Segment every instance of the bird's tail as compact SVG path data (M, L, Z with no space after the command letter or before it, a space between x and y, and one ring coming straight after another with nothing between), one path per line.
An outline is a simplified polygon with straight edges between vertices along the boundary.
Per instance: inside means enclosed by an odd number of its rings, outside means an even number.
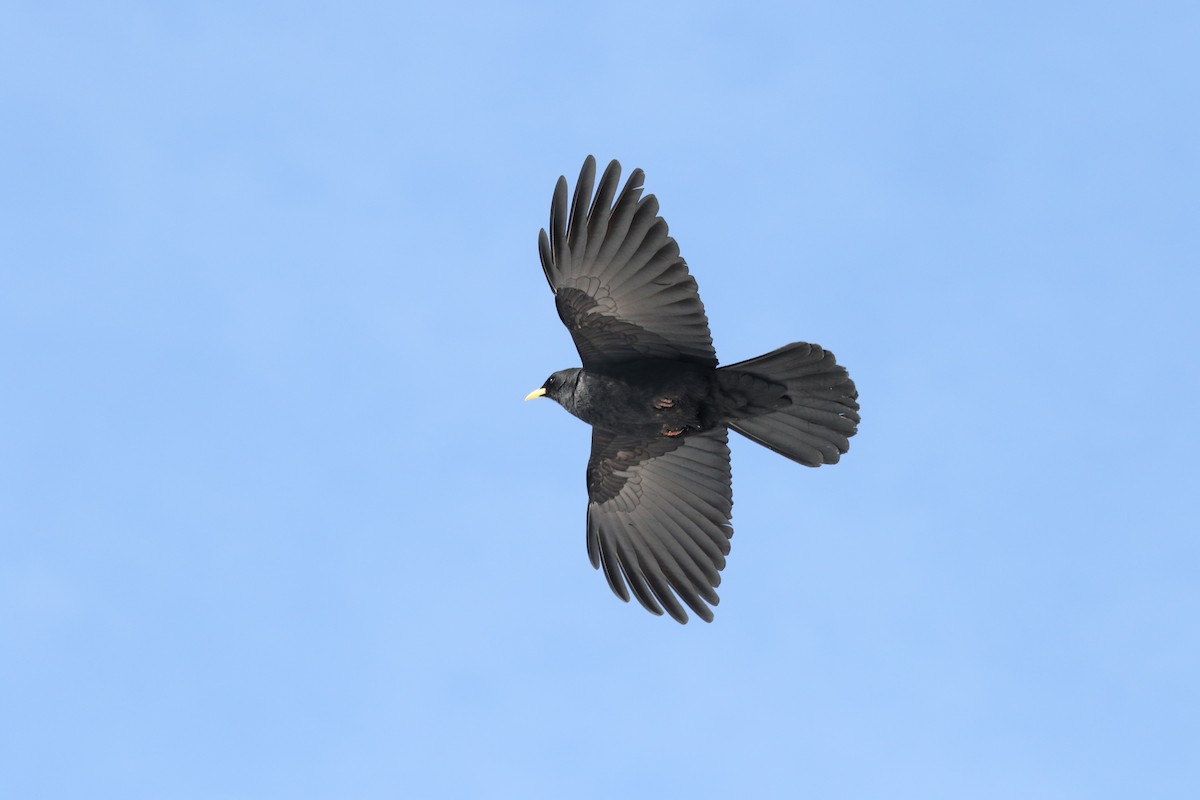
M788 458L808 466L836 463L849 448L849 438L855 434L860 420L856 388L845 368L837 364L833 354L815 344L792 343L762 356L720 368L717 373L719 384L726 395L762 395L761 389L753 390L750 385L766 381L775 386L775 398L769 403L753 402L731 413L727 426L748 438Z

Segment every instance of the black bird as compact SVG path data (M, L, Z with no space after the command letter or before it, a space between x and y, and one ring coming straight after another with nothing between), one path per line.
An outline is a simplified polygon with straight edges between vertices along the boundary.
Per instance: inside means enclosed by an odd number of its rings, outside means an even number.
M550 212L550 232L540 231L538 253L561 319L573 336L583 367L557 371L525 400L547 395L593 428L588 474L587 550L593 567L602 568L612 591L627 603L631 592L649 612L688 622L680 600L709 623L719 599L715 591L730 548L732 495L728 428L807 467L836 463L847 450L860 418L855 385L830 352L815 344L793 343L760 357L719 368L699 292L652 194L642 197L644 173L636 168L618 194L621 164L611 161L592 197L597 162L590 154L584 163L568 210L566 177L557 180Z

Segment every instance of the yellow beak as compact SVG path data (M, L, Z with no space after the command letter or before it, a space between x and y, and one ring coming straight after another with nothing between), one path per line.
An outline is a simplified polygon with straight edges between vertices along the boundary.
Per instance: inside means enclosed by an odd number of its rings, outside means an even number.
M535 390L528 394L525 398L526 401L540 397L545 396L546 392L545 388L542 387Z

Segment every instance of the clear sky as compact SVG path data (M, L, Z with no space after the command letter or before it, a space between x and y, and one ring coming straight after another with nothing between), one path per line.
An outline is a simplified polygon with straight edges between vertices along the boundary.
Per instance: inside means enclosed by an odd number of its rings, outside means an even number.
M1082 798L1200 797L1200 480L1196 463L1200 278L1200 14L1195 3L367 4L81 4L3 3L0 11L0 796L7 798ZM679 625L619 602L587 562L584 543L586 427L550 402L521 402L551 371L578 363L536 259L556 177L574 178L585 155L642 167L701 288L721 361L736 362L798 339L833 349L860 387L863 424L842 464L810 471L740 438L732 442L736 531L714 624Z

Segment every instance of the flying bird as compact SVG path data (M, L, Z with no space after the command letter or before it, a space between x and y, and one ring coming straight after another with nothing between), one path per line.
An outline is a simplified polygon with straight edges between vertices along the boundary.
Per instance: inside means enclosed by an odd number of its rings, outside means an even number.
M583 367L558 370L526 398L549 397L592 427L591 452L585 476L589 496L585 538L592 566L603 571L611 590L627 603L631 593L650 612L687 623L685 606L711 623L722 571L730 551L732 496L728 429L810 468L839 462L860 420L856 386L831 352L811 343L792 343L757 358L719 367L699 291L652 195L642 196L644 172L636 168L618 193L621 165L612 160L595 188L596 160L587 156L568 208L567 179L559 177L552 199L549 228L539 233L539 256L560 317L574 339Z

